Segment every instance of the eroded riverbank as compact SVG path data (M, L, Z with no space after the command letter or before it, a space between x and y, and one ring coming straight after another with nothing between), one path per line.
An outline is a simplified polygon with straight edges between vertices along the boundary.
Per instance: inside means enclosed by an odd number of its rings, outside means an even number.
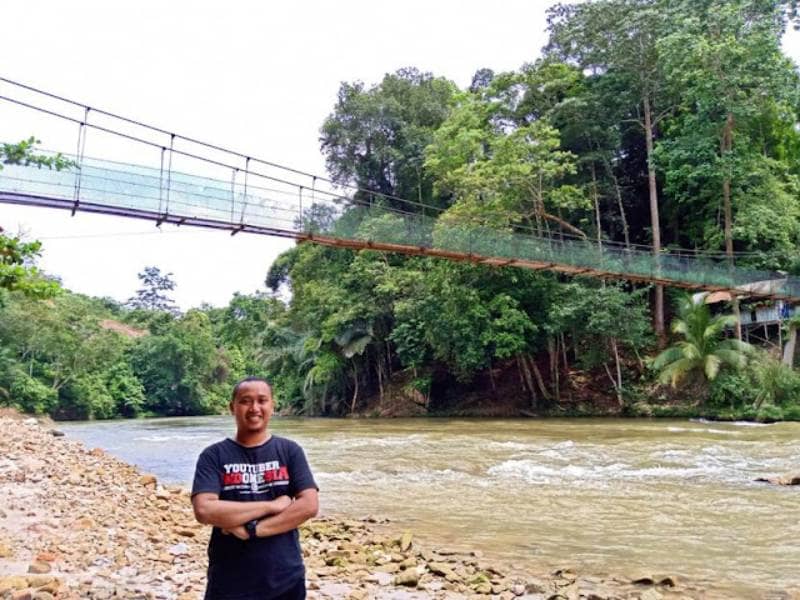
M187 600L202 597L208 529L194 522L187 492L179 486L161 486L154 476L148 475L101 450L88 449L79 442L56 437L33 420L1 418L0 429L0 597L17 599L84 598L157 598ZM601 577L581 574L567 568L539 572L533 567L486 559L480 552L457 553L442 547L420 545L415 537L384 522L321 518L304 528L304 542L311 598L517 598L671 598L726 598L731 594L666 573L634 572Z

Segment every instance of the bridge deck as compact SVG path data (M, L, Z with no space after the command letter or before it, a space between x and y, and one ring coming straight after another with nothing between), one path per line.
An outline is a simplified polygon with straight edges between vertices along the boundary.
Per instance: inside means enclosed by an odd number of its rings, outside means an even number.
M8 165L0 174L0 202L103 214L189 226L282 237L334 247L402 253L502 267L511 266L535 270L548 270L569 275L653 283L695 290L726 291L739 296L800 301L800 281L788 278L776 280L772 274L731 268L712 261L666 255L657 260L648 253L603 247L591 242L540 238L461 223L443 225L424 215L400 213L379 207L343 208L341 201L306 203L306 207L287 190L255 188L243 190L227 182L172 172L168 183L147 168L134 166L126 171L115 163L84 166L78 182L77 173Z

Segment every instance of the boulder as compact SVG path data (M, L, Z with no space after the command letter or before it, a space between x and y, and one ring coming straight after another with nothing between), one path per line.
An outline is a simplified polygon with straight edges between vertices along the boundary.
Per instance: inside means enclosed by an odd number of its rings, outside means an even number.
M789 473L777 477L757 478L755 482L767 482L776 485L789 486L800 485L800 473Z
M21 576L8 576L4 577L0 577L0 596L4 595L7 592L25 589L28 587L28 582L26 578Z
M28 573L37 574L42 574L50 572L51 568L50 564L43 561L37 560L29 565L28 569Z
M155 475L149 474L144 474L139 477L138 481L140 485L145 486L151 486L155 488L157 483L157 479Z
M397 574L394 581L395 585L400 586L412 587L416 587L419 581L419 575L415 569L408 569Z

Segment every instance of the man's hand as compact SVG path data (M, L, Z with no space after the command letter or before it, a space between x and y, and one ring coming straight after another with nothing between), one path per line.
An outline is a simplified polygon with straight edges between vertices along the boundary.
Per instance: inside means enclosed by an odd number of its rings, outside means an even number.
M226 535L233 535L238 538L242 540L249 540L249 535L247 531L243 525L238 526L230 529L223 529L222 533Z
M256 531L258 537L267 537L285 532L294 529L307 520L315 516L318 512L318 491L314 488L309 488L299 492L295 499L288 508L275 515L259 520Z

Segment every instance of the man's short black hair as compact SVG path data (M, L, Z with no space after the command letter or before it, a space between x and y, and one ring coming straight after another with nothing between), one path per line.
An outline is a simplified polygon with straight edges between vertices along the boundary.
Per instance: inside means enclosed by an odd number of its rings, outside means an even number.
M241 386L247 383L254 382L263 382L270 388L270 392L272 392L272 387L270 383L265 378L254 376L249 376L244 378L237 382L233 388L231 398L231 402L235 401L238 392Z

